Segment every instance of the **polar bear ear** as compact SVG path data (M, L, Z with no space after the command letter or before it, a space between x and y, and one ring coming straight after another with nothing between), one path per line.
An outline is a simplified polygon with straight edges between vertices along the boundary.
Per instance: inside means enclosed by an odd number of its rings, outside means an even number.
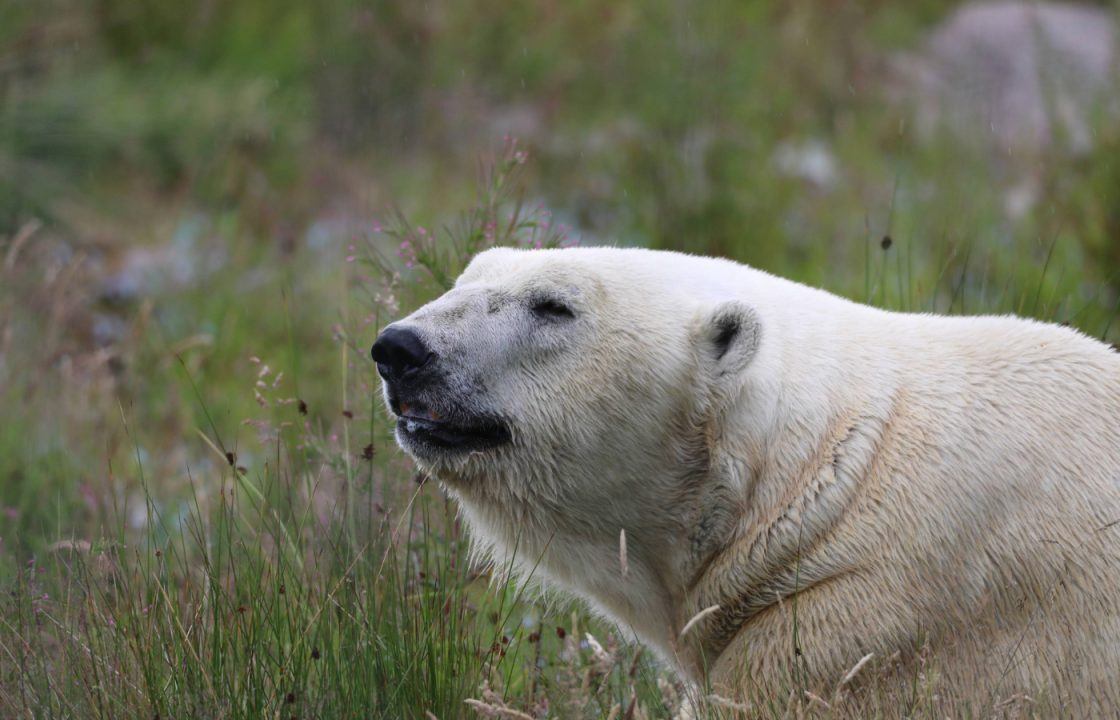
M757 352L761 339L761 323L754 309L739 301L728 301L719 304L707 314L701 333L702 356L710 364L717 379L737 374L748 366Z

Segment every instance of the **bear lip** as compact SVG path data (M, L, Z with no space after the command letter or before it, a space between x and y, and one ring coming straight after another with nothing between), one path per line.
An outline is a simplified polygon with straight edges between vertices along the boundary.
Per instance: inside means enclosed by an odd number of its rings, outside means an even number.
M473 417L467 422L451 422L435 418L436 413L429 413L427 417L414 412L400 414L397 421L398 436L407 442L408 449L422 455L431 450L442 451L474 451L486 449L504 444L510 440L510 433L506 424L497 418L487 417Z

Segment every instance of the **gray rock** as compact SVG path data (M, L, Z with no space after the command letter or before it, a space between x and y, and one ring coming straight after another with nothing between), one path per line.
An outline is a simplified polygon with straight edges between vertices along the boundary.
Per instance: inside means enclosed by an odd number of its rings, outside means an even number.
M113 261L113 267L104 274L99 293L99 299L112 305L123 305L147 298L196 286L223 266L227 258L226 250L215 238L207 235L210 225L209 219L200 215L189 215L178 224L168 241L161 244L129 248Z
M1092 148L1092 128L1098 113L1116 113L1112 95L1116 49L1116 25L1112 13L1103 8L1081 4L1002 0L965 4L933 31L920 51L893 57L892 66L895 88L915 104L917 128L927 135L945 124L958 133L978 138L1009 154L1058 146L1081 154Z

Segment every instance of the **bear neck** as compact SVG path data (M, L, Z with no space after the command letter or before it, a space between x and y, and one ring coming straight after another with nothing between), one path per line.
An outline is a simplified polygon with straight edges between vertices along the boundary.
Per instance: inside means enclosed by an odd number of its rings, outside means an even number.
M479 554L488 557L497 570L507 570L532 583L564 590L585 600L596 613L609 619L624 633L647 643L666 661L682 671L690 664L681 657L673 632L688 590L684 581L692 566L692 551L687 542L688 523L696 513L685 511L693 502L682 503L677 513L658 513L638 502L612 503L609 515L589 515L571 507L569 498L545 494L515 495L513 488L557 486L543 477L523 482L540 468L519 468L522 482L515 483L495 476L465 484L460 477L443 484L457 500L471 530L471 537ZM615 482L634 487L703 487L702 467L674 468L659 452L658 456L632 461ZM626 537L626 552L620 548L623 530ZM661 448L662 452L681 455L676 449Z
M847 555L826 549L830 538L863 511L861 499L894 419L903 412L905 397L890 371L872 351L853 351L852 362L839 365L784 349L812 347L852 347L816 327L814 337L797 337L793 343L771 331L766 356L759 359L721 425L719 440L711 447L710 501L702 503L701 515L708 518L697 527L719 528L707 542L707 552L698 557L677 622L682 626L699 616L688 634L689 654L697 668L711 667L737 634L761 613L855 569L857 548ZM840 375L839 367L863 369Z

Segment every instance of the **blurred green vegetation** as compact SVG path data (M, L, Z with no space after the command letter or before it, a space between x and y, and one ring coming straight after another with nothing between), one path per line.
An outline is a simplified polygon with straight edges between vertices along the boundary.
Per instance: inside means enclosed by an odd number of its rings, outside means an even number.
M933 142L916 139L905 110L885 100L883 64L891 51L918 46L922 33L956 5L948 1L839 3L822 0L681 3L503 2L481 0L441 3L263 1L168 3L151 0L5 0L0 71L0 230L11 233L30 216L77 223L59 204L91 204L99 212L124 212L136 202L163 207L168 199L241 215L249 238L262 242L305 229L334 197L357 192L360 211L380 211L389 199L439 216L469 180L476 156L507 132L522 135L538 160L534 190L594 241L637 243L725 255L849 293L859 289L864 242L889 233L934 265L944 237L975 247L980 255L1044 256L1052 232L1061 232L1061 259L1091 282L1108 281L1115 258L1116 147L1106 126L1092 158L1075 163L1059 149L1031 159L1026 169L1045 190L1026 219L1000 223L999 192L1011 171L995 157L956 137ZM774 167L774 148L811 141L825 143L840 167L835 185L825 193Z

